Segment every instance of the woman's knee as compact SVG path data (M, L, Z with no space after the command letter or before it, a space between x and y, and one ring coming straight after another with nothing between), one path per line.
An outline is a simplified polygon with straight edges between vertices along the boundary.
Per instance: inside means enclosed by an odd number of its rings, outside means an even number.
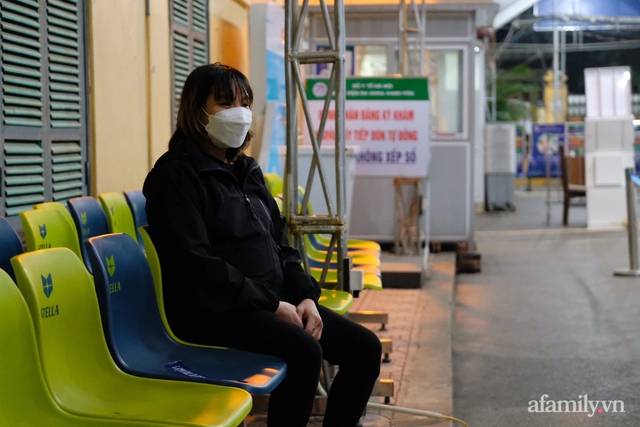
M306 370L310 372L319 372L321 365L323 355L321 345L311 335L300 340L294 346L287 351L288 355L285 359L289 370L293 369L300 370Z
M367 329L363 328L362 332L360 333L358 337L354 339L354 353L358 355L357 359L357 364L362 368L379 372L380 364L382 353L382 348L380 340L376 334Z

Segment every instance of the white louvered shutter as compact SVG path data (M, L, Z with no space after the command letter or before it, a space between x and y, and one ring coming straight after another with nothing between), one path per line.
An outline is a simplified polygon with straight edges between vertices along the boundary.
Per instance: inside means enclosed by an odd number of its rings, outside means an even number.
M31 209L34 204L46 201L65 201L70 198L87 194L87 126L84 25L84 8L82 0L1 0L0 5L0 46L2 62L2 90L0 95L2 103L2 118L0 122L1 172L0 215L13 216L24 210Z

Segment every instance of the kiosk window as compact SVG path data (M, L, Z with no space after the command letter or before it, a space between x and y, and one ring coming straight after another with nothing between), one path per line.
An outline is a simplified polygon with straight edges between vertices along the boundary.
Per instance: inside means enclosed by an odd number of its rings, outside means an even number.
M429 79L429 87L432 115L432 130L435 136L451 136L464 133L463 124L463 50L432 50L425 52L425 73Z
M387 53L387 45L359 45L355 47L355 76L370 77L385 76L388 74Z

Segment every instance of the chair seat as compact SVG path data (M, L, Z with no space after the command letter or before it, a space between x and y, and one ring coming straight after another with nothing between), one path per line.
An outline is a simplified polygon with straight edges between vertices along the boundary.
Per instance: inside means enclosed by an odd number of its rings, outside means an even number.
M376 242L367 240L355 239L347 239L347 245L350 250L360 250L358 249L367 250L371 250L376 251L379 253L381 249L380 245ZM322 235L317 235L318 243L323 245L327 245L330 243L330 239Z
M319 304L341 315L346 313L353 303L353 296L349 293L345 291L332 290L326 289L322 289L321 295L318 301Z
M569 184L568 185L568 189L570 192L577 193L585 193L586 195L586 187L585 185Z

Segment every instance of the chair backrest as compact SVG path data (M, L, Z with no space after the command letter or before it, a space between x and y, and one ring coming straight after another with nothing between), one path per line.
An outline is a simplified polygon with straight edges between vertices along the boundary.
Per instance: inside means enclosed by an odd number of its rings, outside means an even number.
M88 238L110 233L109 226L106 215L99 202L93 197L87 196L83 197L72 198L68 202L69 210L78 231L78 238L81 243Z
M181 340L175 336L170 327L166 315L164 305L162 280L161 267L158 254L147 230L147 226L138 229L144 242L146 255L149 267L150 267L153 279L154 286L156 294L156 298L162 321L167 332L176 341L181 342Z
M15 281L15 276L10 261L13 256L23 253L24 249L21 241L18 235L9 222L4 217L0 217L0 269L6 271L11 278L11 279Z
M144 226L148 224L147 220L146 209L146 199L142 191L138 190L125 190L123 193L133 215L136 228Z
M114 192L110 192L99 195L99 200L105 213L106 214L111 233L124 233L130 235L137 243L137 234L132 213L122 193Z
M565 156L563 144L559 144L559 153L561 181L564 193L568 192L569 184L569 175L567 169L567 160Z
M146 226L148 224L146 210L146 199L141 190L125 190L123 193L132 213L136 230L140 227ZM144 244L140 234L138 231L137 238L139 243L144 249Z
M168 337L160 316L152 275L145 256L140 247L129 235L119 233L90 238L84 243L94 272L94 278L106 340L113 357L122 368L126 370L127 361L134 360L149 351L149 342L166 342Z
M284 212L283 211L283 202L281 198L279 197L275 197L274 195L274 198L278 207L280 213Z
M34 205L34 209L39 210L48 210L52 209L61 212L74 228L75 224L70 214L65 205L59 202L45 202Z
M265 173L264 176L269 192L274 196L282 195L283 191L283 180L278 174L274 173Z
M25 235L27 247L27 251L31 252L42 249L55 248L68 248L76 254L79 259L83 259L80 249L76 230L60 211L52 209L42 209L40 210L24 211L19 214Z
M78 257L67 248L56 248L40 251L24 253L13 258L12 262L20 290L26 300L35 328L39 354L50 389L58 401L76 401L78 393L95 388L96 384L104 380L104 371L115 368L104 339L98 305L91 277Z
M45 416L55 405L48 392L39 359L34 328L27 305L14 282L4 271L0 271L0 325L0 344L0 400L3 408L0 420L0 425L34 425L29 422L42 422L46 420Z
M89 272L92 273L92 268L87 256L86 249L82 243L88 238L110 233L109 227L105 213L97 199L87 196L69 199L68 203L69 211L76 226L80 246L85 264Z

